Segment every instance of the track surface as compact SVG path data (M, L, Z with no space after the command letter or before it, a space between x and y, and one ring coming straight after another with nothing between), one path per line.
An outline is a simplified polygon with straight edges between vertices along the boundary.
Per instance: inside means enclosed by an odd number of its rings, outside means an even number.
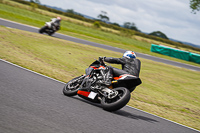
M73 37L57 33L52 36L62 39L67 40L74 42L83 44L87 45L91 45L93 46L102 48L110 50L117 52L119 52L124 53L126 50L114 47L113 47L106 45L92 42L81 39L80 39ZM148 55L136 52L137 56L143 58L155 61L160 62L171 65L179 67L181 67L192 70L196 71L200 71L200 67L198 67L191 65L186 64L177 62L164 59ZM27 31L34 32L38 33L38 28L26 25L21 24L14 22L3 19L0 18L0 25L4 25L4 26L18 29Z
M144 112L127 106L120 110L115 112L107 112L101 109L100 105L91 103L78 97L67 97L62 94L63 83L48 78L9 64L0 60L0 100L1 104L0 109L0 133L24 133L28 132L35 133L74 133L96 133L100 132L119 133L123 132L128 133L167 133L195 133L199 131L180 125ZM76 38L56 33L55 37L75 42L98 47L114 51L123 53L125 50L91 42ZM143 54L137 53L138 56L144 58L173 65L190 69L200 71L200 68L193 66L175 62ZM0 25L38 33L38 28L28 26L5 20L0 19Z
M99 104L94 104L82 99L78 97L67 97L62 94L62 89L65 84L51 79L15 66L1 60L0 61L0 100L1 104L0 109L0 133L103 133L101 132L108 133L195 133L200 132L195 130L169 121L147 113L127 106L116 112L109 112L102 110Z

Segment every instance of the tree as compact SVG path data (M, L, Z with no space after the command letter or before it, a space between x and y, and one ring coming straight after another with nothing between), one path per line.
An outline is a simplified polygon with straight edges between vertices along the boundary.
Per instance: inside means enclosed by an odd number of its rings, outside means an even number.
M200 11L200 0L190 0L190 8L191 8L193 13L196 14L196 11Z
M99 28L101 27L100 23L97 21L96 21L93 23L94 27Z
M121 26L117 23L111 23L114 25L119 27Z
M107 16L107 12L103 11L101 11L101 15L100 13L97 17L98 18L102 21L104 22L108 22L109 21L109 17Z
M74 10L72 9L67 9L66 11L67 13L76 14Z
M30 6L31 6L33 11L35 11L36 8L38 8L38 4L40 4L40 1L38 0L30 0Z
M30 0L31 3L35 3L40 4L40 1L38 0Z
M137 31L139 31L136 26L135 23L131 22L133 23L129 22L125 22L123 26L125 27L123 28L131 29Z
M151 35L159 37L166 39L168 39L168 37L163 33L159 31L155 31L149 34L150 35Z

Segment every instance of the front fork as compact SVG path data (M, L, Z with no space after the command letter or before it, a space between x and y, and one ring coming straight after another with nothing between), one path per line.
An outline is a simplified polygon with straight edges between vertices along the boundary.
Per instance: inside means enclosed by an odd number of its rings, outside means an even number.
M85 77L85 75L83 75L78 78L72 81L68 84L68 88L71 89L72 89L80 85L82 82L80 81L83 81ZM75 87L73 85L72 87L69 85L76 83L77 81L78 83L81 82L81 83L76 85Z

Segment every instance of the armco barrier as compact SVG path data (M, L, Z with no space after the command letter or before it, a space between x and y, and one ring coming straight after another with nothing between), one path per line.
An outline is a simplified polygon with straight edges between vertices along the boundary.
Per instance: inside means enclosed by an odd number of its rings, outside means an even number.
M190 53L190 60L188 60L199 64L200 64L200 55L195 53Z
M180 59L193 62L198 63L200 64L200 55L198 54L185 51L169 47L161 45L159 45L151 44L151 52L154 52L169 56Z

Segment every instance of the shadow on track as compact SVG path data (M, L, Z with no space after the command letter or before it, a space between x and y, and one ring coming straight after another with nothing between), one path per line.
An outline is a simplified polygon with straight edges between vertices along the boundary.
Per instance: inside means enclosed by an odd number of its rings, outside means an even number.
M100 103L97 103L91 102L82 98L79 98L78 96L76 97L72 97L70 98L76 99L83 102L90 104L97 107L102 108Z
M142 120L153 123L156 122L160 122L158 121L144 116L138 115L136 115L134 114L126 111L122 109L120 110L116 110L118 111L109 112L120 116L121 116L132 119L138 120ZM90 104L99 108L103 108L101 106L101 104L91 102L81 98L77 97L71 97L73 98L89 104Z
M159 121L146 117L138 115L133 114L129 112L123 110L119 110L112 113L114 113L114 114L126 117L127 118L135 119L138 120L142 120L153 123L154 122L159 122Z

